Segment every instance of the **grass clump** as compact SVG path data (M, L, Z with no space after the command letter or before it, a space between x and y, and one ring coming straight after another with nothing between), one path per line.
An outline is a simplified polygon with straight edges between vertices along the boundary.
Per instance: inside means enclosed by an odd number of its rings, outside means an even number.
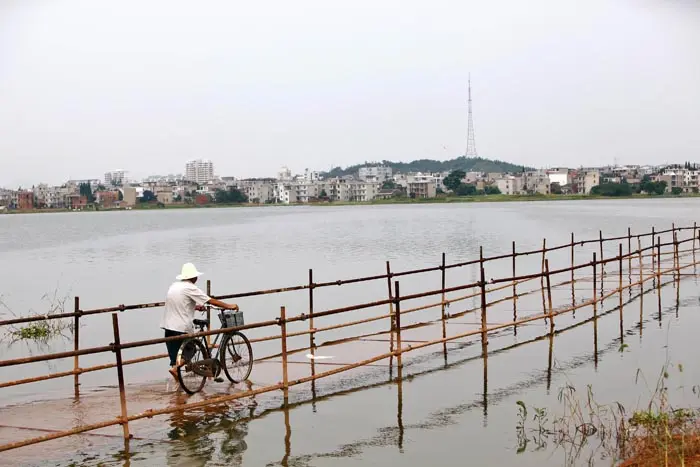
M68 297L59 297L56 291L52 296L47 294L42 297L42 301L46 302L46 312L40 313L31 310L27 313L19 315L15 313L2 301L2 297L0 297L0 307L4 308L9 314L15 318L35 318L39 317L43 319L26 323L8 326L7 334L12 341L33 341L46 342L57 337L70 337L74 332L72 319L66 318L51 318L52 315L64 313L65 309L65 304Z
M559 391L558 399L562 407L561 415L550 418L545 408L534 408L534 415L530 419L528 409L523 401L518 401L518 421L516 425L518 453L526 452L528 445L534 445L534 450L545 450L550 443L557 449L563 449L566 465L597 465L595 458L606 460L612 465L628 467L651 467L700 466L700 410L691 407L685 408L675 408L668 401L668 381L671 364L665 363L648 403L629 413L621 403L601 404L597 402L591 385L587 386L585 393L581 398L576 388L568 384ZM693 387L693 393L700 393L699 387ZM678 372L684 371L682 365L677 365Z

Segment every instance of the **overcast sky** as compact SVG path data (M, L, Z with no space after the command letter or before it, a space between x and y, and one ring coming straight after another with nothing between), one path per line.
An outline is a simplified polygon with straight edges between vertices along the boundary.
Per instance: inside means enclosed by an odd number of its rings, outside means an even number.
M61 182L68 178L101 178L107 169L124 168L134 177L183 172L187 159L210 158L218 175L272 176L285 164L295 172L376 160L448 159L465 153L467 128L467 77L471 71L477 149L480 156L536 166L579 165L700 161L700 0L501 0L352 0L185 1L167 0L1 0L0 11L0 185L11 186Z

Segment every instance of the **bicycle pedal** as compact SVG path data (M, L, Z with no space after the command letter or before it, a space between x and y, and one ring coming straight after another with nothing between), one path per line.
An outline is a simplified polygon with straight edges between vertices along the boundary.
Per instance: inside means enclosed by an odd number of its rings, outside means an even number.
M218 377L214 379L215 382L220 383L224 382L224 379L220 377Z

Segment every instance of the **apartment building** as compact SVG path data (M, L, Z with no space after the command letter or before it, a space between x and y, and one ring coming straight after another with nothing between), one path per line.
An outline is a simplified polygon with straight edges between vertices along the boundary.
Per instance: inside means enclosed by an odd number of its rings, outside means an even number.
M409 197L422 198L434 198L437 193L437 188L435 178L433 175L424 175L420 173L407 176L407 194Z
M513 195L520 194L523 190L523 179L521 176L503 175L503 176L495 180L496 185L501 193L507 195Z
M358 172L358 178L363 181L370 182L375 182L382 183L388 180L392 180L392 168L387 166L370 166L366 167L361 167Z
M201 184L207 183L214 179L214 168L213 164L210 160L199 159L188 161L185 166L185 180Z
M234 186L248 197L250 203L259 204L264 204L274 202L276 198L276 190L277 182L273 179L248 179L244 180L237 180Z
M576 193L588 195L591 193L592 188L600 184L600 171L596 169L582 169L575 172L572 181L573 192Z
M662 170L662 171L657 178L660 181L666 181L667 184L666 191L671 192L675 188L680 188L684 193L698 192L700 187L699 180L700 170L688 168L669 167Z
M110 171L106 172L104 176L104 183L106 187L115 186L121 186L127 182L126 176L126 172L121 169L117 169Z
M551 185L549 176L546 171L539 170L541 171L530 171L522 173L522 181L521 194L541 194L546 195L550 194Z

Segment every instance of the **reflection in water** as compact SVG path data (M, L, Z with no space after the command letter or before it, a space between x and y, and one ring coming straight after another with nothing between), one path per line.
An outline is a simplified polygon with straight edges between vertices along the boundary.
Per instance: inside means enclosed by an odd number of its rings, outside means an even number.
M285 432L284 444L285 446L285 454L281 462L284 467L288 467L288 460L290 456L291 452L291 428L289 416L289 404L285 402L283 410L284 414Z
M167 465L175 466L186 465L204 465L215 459L228 465L241 465L243 460L243 453L248 448L244 439L248 432L248 420L239 420L239 413L248 411L248 417L252 417L255 410L254 404L247 407L235 400L232 404L225 403L208 406L196 411L179 411L171 413L170 420L171 430L167 432L168 439L178 442L169 446L167 454ZM178 391L172 396L171 405L181 405L187 402L188 396L182 392Z
M398 447L401 453L403 453L403 440L404 436L403 415L403 408L402 385L402 379L397 379L397 399L398 397L397 406L397 424L399 432L398 437Z

